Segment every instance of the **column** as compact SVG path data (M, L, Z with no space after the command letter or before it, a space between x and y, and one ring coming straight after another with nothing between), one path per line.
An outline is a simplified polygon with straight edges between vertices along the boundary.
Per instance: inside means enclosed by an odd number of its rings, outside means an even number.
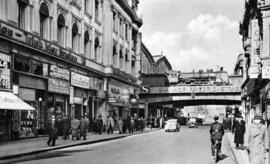
M149 118L148 117L148 103L146 101L145 106L145 119Z

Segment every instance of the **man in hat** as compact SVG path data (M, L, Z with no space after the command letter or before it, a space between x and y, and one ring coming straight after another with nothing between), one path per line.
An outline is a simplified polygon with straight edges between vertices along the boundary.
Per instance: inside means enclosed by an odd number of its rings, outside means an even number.
M51 118L48 123L48 128L49 138L47 142L47 144L49 147L51 143L51 146L55 146L55 142L57 137L57 133L56 120L54 115L52 115Z
M223 124L218 121L219 120L219 116L214 116L214 121L211 125L210 129L211 143L212 156L216 155L215 154L215 142L218 141L217 148L218 146L218 154L220 154L221 150L222 142L222 138L224 134L224 129Z
M254 117L254 118L251 125L247 128L245 135L244 142L244 144L246 148L249 153L249 158L250 164L265 164L265 152L266 154L269 150L269 139L267 127L262 122L262 116L258 115Z
M236 119L233 125L234 141L236 145L236 149L243 149L244 138L245 130L245 121L244 121L242 116L240 114L236 116Z
M81 118L80 123L80 138L84 137L82 138L85 140L86 140L87 130L88 130L89 120L87 116L87 113L85 113L83 118Z

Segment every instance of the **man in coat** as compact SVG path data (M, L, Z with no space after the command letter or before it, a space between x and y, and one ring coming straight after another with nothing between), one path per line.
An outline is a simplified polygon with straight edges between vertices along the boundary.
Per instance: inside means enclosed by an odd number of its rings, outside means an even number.
M49 138L47 142L47 144L49 147L51 143L51 146L55 146L55 142L57 137L57 133L56 120L54 115L52 115L51 118L48 123L48 128Z
M112 117L110 116L108 116L107 119L107 133L109 134L113 134L114 125L114 121Z
M63 138L64 140L69 139L69 135L70 125L70 119L65 115L64 114L63 121Z
M269 151L269 137L267 127L262 122L262 116L258 115L254 117L252 124L248 127L246 131L244 140L244 144L246 148L249 153L249 158L250 164L265 164L265 153Z
M224 134L224 129L223 124L222 124L217 120L219 120L219 116L214 116L214 123L211 124L210 130L211 144L212 156L214 156L215 142L217 140L219 141L218 148L218 153L222 152L221 151L222 142L222 138Z
M71 122L72 138L73 141L74 136L78 141L80 137L80 135L79 137L80 121L76 118L79 116L76 116L75 119L74 118Z
M96 119L96 123L97 133L101 135L103 130L103 122L102 117L103 116L99 115L97 121Z
M237 115L236 122L235 120L233 128L234 136L234 141L236 145L236 149L243 149L244 140L245 128L245 122L240 114L238 117Z
M119 134L123 134L123 126L124 124L122 118L119 118L118 125L119 130Z
M84 116L80 121L80 139L82 136L85 141L86 139L87 131L89 123L89 119L87 117L87 113L85 113Z

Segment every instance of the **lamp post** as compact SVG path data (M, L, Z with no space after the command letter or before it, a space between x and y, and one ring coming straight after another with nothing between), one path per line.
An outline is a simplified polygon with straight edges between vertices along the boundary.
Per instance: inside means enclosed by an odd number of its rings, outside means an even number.
M36 119L37 123L37 129L40 129L40 120L39 122L40 118L40 114L42 105L41 102L42 104L42 99L40 96L38 99L39 107L39 109L37 115L37 121Z

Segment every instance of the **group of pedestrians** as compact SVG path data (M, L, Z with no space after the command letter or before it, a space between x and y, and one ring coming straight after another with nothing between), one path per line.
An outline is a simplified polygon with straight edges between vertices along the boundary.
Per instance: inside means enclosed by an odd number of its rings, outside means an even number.
M261 115L255 115L253 119L251 124L247 126L241 115L238 115L234 116L227 116L223 123L224 127L225 130L230 131L234 134L234 141L236 145L236 149L245 150L248 152L250 164L264 164L268 163L270 164L269 156L270 156L269 150L270 142L270 132L269 121L265 121L262 117Z
M118 125L119 133L122 134L127 134L125 133L133 134L135 132L143 132L145 127L145 120L141 117L142 118L137 118L136 114L134 117L127 117L123 119L120 118L118 121Z

